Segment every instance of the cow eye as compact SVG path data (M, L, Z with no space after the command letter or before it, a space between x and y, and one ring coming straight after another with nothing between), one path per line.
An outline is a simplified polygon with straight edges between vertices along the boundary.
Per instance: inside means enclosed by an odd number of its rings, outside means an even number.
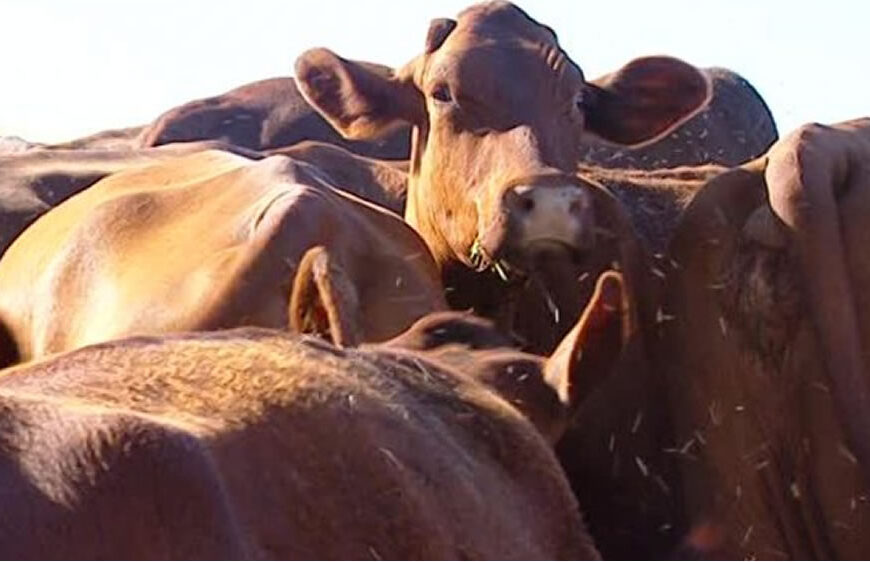
M585 107L586 100L583 92L578 92L574 98L574 104L579 110L584 111Z
M441 84L436 86L431 95L437 101L443 103L449 103L453 101L453 98L449 86L446 84Z

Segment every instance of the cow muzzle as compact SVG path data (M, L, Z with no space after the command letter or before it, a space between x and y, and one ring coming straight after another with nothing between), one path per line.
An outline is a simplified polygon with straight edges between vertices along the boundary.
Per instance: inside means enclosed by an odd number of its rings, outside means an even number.
M589 190L573 178L564 176L547 176L512 182L503 193L501 200L501 208L489 225L480 225L479 249L494 262L500 262L521 270L529 270L542 255L562 254L577 261L594 246L595 221L592 195Z

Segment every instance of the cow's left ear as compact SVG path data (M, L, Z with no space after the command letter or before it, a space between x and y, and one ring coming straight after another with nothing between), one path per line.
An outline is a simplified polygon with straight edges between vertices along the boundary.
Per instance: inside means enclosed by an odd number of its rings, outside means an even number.
M295 69L297 83L304 98L347 139L369 139L382 136L401 123L419 124L425 117L425 101L410 77L398 77L391 68L373 63L346 60L327 49L319 48L306 51L296 60Z
M606 271L599 277L593 295L576 325L565 337L545 364L545 382L555 390L561 403L572 413L612 371L621 354L623 346L627 339L627 301L622 276L614 271Z
M712 94L711 81L697 68L676 58L659 56L635 59L616 72L602 77L588 84L589 90L584 98L586 129L607 140L624 145L633 145L649 141L669 132L707 105Z
M307 251L300 262L293 284L288 312L290 327L292 331L300 333L312 333L324 335L339 347L348 347L358 345L360 341L358 314L358 295L355 287L342 267L334 261L324 247L317 246Z

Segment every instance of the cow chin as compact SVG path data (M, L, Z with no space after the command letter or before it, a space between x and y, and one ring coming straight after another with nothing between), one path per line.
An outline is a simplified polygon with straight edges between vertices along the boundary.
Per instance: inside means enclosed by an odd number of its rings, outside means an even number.
M586 249L582 248L573 241L570 242L562 240L545 238L528 241L524 244L522 254L526 255L531 261L535 261L539 259L549 259L555 257L564 257L569 258L575 261L582 258L586 253Z
M569 241L558 239L543 238L526 241L512 254L516 254L517 266L526 271L534 271L546 262L566 261L576 265L582 265L589 252L590 248L578 241Z
M574 238L538 237L529 239L513 229L497 225L479 237L479 247L482 258L478 263L478 269L483 270L493 268L497 269L499 274L513 278L533 276L535 271L555 262L566 262L580 267L592 249L585 239L580 236Z

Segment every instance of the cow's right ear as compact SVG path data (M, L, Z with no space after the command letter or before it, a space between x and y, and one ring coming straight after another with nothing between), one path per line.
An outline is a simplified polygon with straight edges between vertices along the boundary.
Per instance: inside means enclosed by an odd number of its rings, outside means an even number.
M377 64L343 59L327 49L319 48L306 51L296 60L295 69L297 83L304 98L339 132L347 139L369 139L382 136L401 123L421 124L425 117L425 99L409 77L398 77L391 68Z
M358 345L360 340L358 317L358 295L355 287L341 266L334 261L324 247L317 246L308 250L301 260L292 288L288 313L291 331L302 333L313 333L325 336L339 347L348 347Z

